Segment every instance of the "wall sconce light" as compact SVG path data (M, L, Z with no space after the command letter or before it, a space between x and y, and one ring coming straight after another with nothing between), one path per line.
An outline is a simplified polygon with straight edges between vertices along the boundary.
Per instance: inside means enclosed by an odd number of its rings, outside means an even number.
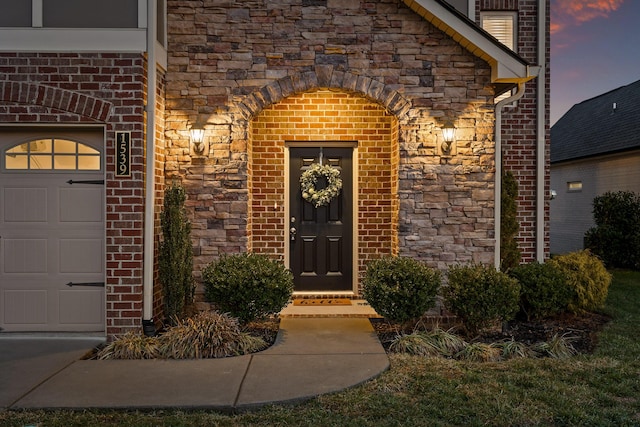
M205 130L204 125L198 123L194 123L191 127L189 131L192 151L192 154L198 156L206 156L208 153L208 145L205 139Z
M442 129L443 140L444 140L441 146L443 153L447 154L451 154L452 144L455 139L455 133L456 129L452 122L449 120L443 125Z

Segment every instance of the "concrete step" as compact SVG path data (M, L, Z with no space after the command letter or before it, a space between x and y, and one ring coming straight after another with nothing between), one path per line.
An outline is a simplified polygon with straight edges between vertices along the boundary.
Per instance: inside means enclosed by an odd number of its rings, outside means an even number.
M365 318L383 318L368 304L367 300L353 299L350 305L331 305L327 304L301 305L296 305L292 302L279 313L280 318L329 318L331 317L356 318L360 317Z

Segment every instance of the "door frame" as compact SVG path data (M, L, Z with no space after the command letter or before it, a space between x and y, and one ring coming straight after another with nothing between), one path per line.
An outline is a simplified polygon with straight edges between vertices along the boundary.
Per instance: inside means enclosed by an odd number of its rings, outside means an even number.
M359 246L358 233L359 226L358 201L358 141L301 141L292 140L284 142L284 236L284 262L286 267L290 268L291 255L289 242L290 240L290 229L288 220L290 217L290 148L321 148L352 148L352 197L353 201L352 212L352 282L351 291L297 291L293 293L299 295L309 294L318 295L325 294L329 294L333 295L338 294L353 295L357 294L358 274L358 250Z

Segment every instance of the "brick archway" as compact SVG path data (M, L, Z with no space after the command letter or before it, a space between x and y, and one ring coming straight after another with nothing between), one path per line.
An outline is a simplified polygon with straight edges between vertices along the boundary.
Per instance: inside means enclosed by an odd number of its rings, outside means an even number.
M12 102L25 105L37 105L77 114L79 116L100 122L106 122L111 114L112 104L106 101L80 93L49 86L22 82L0 82L0 100L7 102Z

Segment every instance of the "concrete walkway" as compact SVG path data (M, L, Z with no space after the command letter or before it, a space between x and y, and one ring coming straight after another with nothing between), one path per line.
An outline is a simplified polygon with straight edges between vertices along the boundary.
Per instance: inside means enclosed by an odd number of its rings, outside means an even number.
M19 348L20 339L0 338L0 377L0 408L26 408L201 408L233 411L253 408L268 404L300 401L360 384L378 375L389 367L389 361L368 319L364 318L282 318L276 344L265 351L250 355L220 359L107 361L78 360L97 343L91 341L69 340L52 345L53 340L39 340L44 343L38 347L37 340Z

